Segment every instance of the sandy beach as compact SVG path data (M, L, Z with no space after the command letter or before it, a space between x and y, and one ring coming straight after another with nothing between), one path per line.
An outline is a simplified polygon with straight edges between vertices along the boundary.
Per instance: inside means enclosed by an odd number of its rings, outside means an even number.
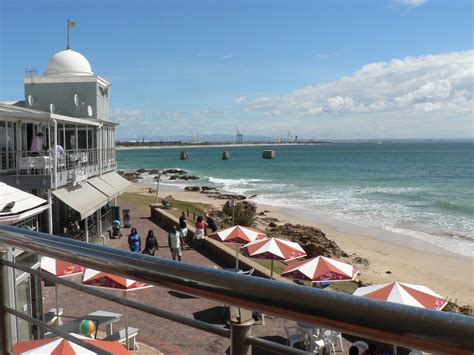
M371 235L364 235L358 229L356 233L348 233L345 227L343 232L338 227L317 222L314 216L295 216L292 211L269 205L257 204L258 212L267 210L266 216L278 218L279 224L286 223L309 225L321 229L329 239L333 240L345 251L350 255L355 254L370 261L368 266L357 265L360 269L360 279L373 284L386 283L396 281L424 285L431 288L436 292L461 305L474 306L474 259L447 252L427 242L408 237L398 238L396 244L386 236L382 239ZM211 198L204 194L198 192L176 191L166 185L160 186L159 197L173 196L176 200L205 203L211 205L216 209L221 209L225 201ZM129 188L128 192L150 195L149 185L136 183ZM260 225L264 229L267 225Z

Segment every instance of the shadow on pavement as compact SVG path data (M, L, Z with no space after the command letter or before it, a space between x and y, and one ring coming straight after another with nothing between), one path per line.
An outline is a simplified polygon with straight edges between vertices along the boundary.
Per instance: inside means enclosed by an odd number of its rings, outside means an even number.
M193 313L194 318L201 321L212 324L225 324L226 321L224 307L222 306L217 306L215 307L209 308L204 310Z

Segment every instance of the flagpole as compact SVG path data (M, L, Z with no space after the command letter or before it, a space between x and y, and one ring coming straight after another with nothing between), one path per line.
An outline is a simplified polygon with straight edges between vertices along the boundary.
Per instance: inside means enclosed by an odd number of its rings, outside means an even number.
M70 21L68 18L67 23L67 48L65 49L70 49Z

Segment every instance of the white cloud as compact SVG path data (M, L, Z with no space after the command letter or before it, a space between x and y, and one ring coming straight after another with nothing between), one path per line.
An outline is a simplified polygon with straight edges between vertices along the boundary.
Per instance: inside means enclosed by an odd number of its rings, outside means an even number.
M389 62L379 62L367 64L350 76L343 77L333 82L304 87L284 96L268 97L261 97L250 102L241 101L247 110L259 112L267 116L273 112L299 118L333 115L352 115L372 113L384 114L397 112L406 115L422 112L429 112L436 111L442 113L447 117L451 117L472 112L474 71L472 65L474 51L468 51L394 59Z
M240 96L236 98L233 101L234 103L239 104L244 102L247 101L248 97L247 99L247 96Z
M411 8L413 8L421 6L427 3L429 1L427 0L393 0L394 2L395 3L399 5L404 6Z
M225 54L218 59L225 60L229 60L233 58L233 54L229 53L227 53Z

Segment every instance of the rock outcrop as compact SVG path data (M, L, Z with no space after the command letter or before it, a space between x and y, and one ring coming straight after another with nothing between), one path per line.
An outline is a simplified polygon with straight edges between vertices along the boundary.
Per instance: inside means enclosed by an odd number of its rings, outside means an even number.
M298 224L294 225L287 222L286 224L267 229L271 235L277 237L285 237L295 242L299 243L306 252L309 257L321 256L332 257L348 257L348 254L343 251L334 241L329 240L323 232L319 229L312 227Z

